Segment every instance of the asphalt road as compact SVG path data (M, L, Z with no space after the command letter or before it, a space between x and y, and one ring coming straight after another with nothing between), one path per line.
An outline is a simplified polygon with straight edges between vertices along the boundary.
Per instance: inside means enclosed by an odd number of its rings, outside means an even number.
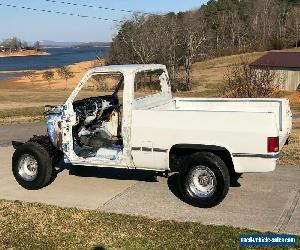
M19 200L30 202L38 202L66 207L76 207L86 209L98 209L102 211L147 216L153 218L183 221L200 222L204 224L224 225L283 233L300 234L300 167L278 167L275 172L260 174L245 174L240 180L240 187L231 187L228 196L219 206L209 209L202 209L189 206L182 201L176 185L178 176L174 174L168 178L157 177L150 173L141 171L110 169L102 169L85 167L62 171L52 184L42 190L36 191L27 191L18 186L11 173L11 157L14 149L9 145L12 139L24 141L34 134L45 133L44 124L23 124L21 125L10 125L0 126L0 184L0 199Z
M12 140L24 142L32 137L32 135L42 135L46 134L46 126L44 122L43 123L39 123L19 124L14 124L0 125L0 146L6 146L11 145Z

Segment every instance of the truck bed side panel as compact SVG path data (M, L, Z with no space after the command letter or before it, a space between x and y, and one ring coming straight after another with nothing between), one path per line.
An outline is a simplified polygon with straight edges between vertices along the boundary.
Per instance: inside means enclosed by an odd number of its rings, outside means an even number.
M132 152L134 164L137 168L168 169L169 156L169 152L172 147L178 144L213 145L226 148L231 154L237 172L261 172L270 171L275 168L276 161L272 158L268 159L264 158L254 159L253 157L239 157L242 155L263 155L268 154L267 149L267 137L278 137L278 129L276 125L276 118L274 113L253 112L249 113L245 112L215 111L173 111L151 110L134 110L132 114ZM249 164L243 163L249 158Z

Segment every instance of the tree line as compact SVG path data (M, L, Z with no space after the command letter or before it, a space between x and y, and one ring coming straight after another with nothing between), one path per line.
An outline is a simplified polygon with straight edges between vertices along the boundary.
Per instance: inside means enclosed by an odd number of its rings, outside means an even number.
M48 82L48 86L50 90L51 88L51 84L53 81L55 76L55 72L56 72L59 78L63 80L65 80L65 90L69 89L68 88L68 80L74 78L75 76L74 72L73 72L69 66L61 66L61 67L55 70L56 71L50 70L43 71L42 76L42 78L43 80ZM26 78L33 84L34 80L37 75L35 71L29 70L30 71L25 71L23 72L23 76Z
M197 9L178 13L170 13L162 15L148 15L134 14L129 20L125 20L120 27L118 33L113 39L108 58L108 63L113 64L138 63L162 63L167 65L175 90L191 90L191 69L194 62L214 57L256 51L287 48L300 46L300 0L211 0L206 4ZM178 73L180 68L184 69L185 74L183 79Z
M0 42L0 48L2 52L9 52L25 50L33 50L33 49L37 51L40 50L40 45L39 41L36 41L33 45L29 45L29 43L20 39L16 37L11 37L13 38L7 38Z

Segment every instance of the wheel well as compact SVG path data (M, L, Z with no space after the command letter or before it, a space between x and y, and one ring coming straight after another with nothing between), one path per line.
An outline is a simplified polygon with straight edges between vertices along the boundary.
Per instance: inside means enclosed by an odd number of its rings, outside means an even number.
M169 166L171 171L174 172L179 172L181 165L187 157L197 152L204 152L202 151L210 152L216 155L222 159L226 165L229 171L230 175L231 176L236 174L235 169L234 171L234 166L230 152L226 149L227 148L211 145L196 145L182 144L180 145L176 145L171 148L169 155Z
M60 161L63 156L63 152L62 152L53 145L51 141L47 135L45 135L39 136L35 135L27 142L33 142L38 144L42 146L48 153L50 157L53 162L53 164L56 164Z

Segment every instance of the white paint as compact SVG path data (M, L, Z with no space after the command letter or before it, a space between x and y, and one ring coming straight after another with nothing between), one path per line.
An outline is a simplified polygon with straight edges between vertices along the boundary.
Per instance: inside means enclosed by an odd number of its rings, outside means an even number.
M274 113L276 117L276 124L279 129L280 143L280 147L282 148L291 132L292 126L292 113L290 109L289 102L287 99L269 98L268 99L262 98L234 98L230 99L214 98L175 98L175 106L176 110L196 110L225 111L256 112L267 112Z
M203 111L150 110L149 110L133 110L132 135L132 146L135 147L139 145L144 141L153 141L153 148L161 148L170 150L174 145L187 144L195 145L199 144L204 145L210 145L226 148L231 154L238 153L263 154L268 154L267 149L267 137L275 137L279 135L279 131L276 125L276 117L274 113L253 112L249 113L245 112ZM239 158L238 161L233 156L233 160L236 171L241 172L262 172L266 171L265 164L270 160L262 158L256 161L256 165L243 164L249 159L245 158ZM154 162L153 167L159 169L165 169L169 162L169 153L153 153ZM135 164L139 167L147 167L143 152L134 151L132 153ZM275 168L275 160L274 163L271 169Z

